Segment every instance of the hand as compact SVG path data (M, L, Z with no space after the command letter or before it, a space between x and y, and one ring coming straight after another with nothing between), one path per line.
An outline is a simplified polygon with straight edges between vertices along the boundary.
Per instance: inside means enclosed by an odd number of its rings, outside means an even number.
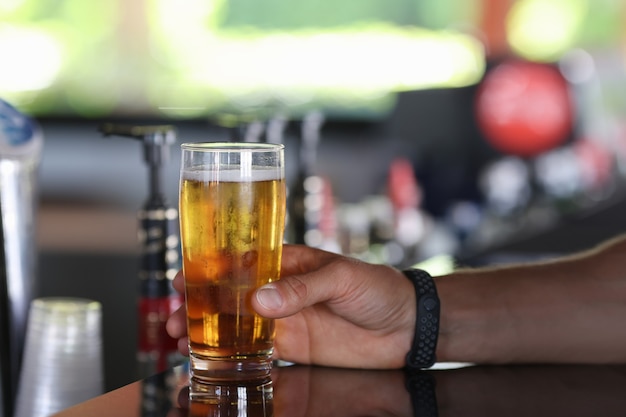
M415 294L412 284L401 272L388 266L369 264L347 257L299 245L285 245L283 252L281 279L258 289L252 298L253 308L262 316L276 319L275 358L298 363L345 367L378 369L383 368L402 368L405 363L405 356L411 346L415 322ZM186 334L184 305L169 318L167 325L168 334L179 339L179 350L184 353L188 352ZM175 288L182 293L184 285L180 272L174 281Z

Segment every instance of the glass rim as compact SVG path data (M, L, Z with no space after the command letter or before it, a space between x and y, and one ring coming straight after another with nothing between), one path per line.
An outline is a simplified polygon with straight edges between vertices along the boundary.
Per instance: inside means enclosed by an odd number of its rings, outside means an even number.
M284 145L280 144L257 142L224 142L221 141L217 142L190 142L182 143L180 146L182 150L197 151L227 152L236 151L278 151L284 149Z
M90 299L77 297L69 297L56 296L52 297L43 297L37 298L32 301L31 308L33 310L39 310L49 312L54 312L64 314L80 312L100 312L102 308L101 303L98 301Z

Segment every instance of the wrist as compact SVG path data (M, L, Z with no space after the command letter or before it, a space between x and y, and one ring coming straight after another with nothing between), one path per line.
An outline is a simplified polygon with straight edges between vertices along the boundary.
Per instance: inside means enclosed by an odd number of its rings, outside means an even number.
M516 293L515 286L502 285L507 280L497 271L475 270L466 270L435 278L438 293L441 300L440 327L437 356L440 361L447 362L491 363L508 363L517 355L516 350L519 345L516 341L515 331L518 326L517 320L510 310L515 303Z

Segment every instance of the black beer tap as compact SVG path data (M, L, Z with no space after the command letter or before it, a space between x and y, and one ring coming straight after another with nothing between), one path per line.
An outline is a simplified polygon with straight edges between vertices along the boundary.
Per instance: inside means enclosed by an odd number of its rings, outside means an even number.
M168 336L165 330L165 323L170 314L182 304L184 298L176 293L171 284L173 278L181 266L178 215L178 209L167 204L162 185L162 166L169 160L170 148L176 141L176 131L172 125L132 126L111 124L104 124L98 129L105 136L121 136L141 141L144 149L144 159L149 171L149 193L148 198L138 215L140 226L138 235L142 254L139 275L140 286L138 359L140 367L140 378L168 369L177 356L176 341Z

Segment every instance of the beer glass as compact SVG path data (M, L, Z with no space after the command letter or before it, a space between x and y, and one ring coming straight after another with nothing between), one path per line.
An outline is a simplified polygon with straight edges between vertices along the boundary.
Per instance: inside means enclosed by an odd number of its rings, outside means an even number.
M233 380L253 380L269 376L271 370L274 333L274 321L260 316L252 309L250 301L255 289L279 278L286 209L286 194L283 145L259 143L186 143L181 145L182 153L179 206L190 358L191 378L206 382L215 382Z

